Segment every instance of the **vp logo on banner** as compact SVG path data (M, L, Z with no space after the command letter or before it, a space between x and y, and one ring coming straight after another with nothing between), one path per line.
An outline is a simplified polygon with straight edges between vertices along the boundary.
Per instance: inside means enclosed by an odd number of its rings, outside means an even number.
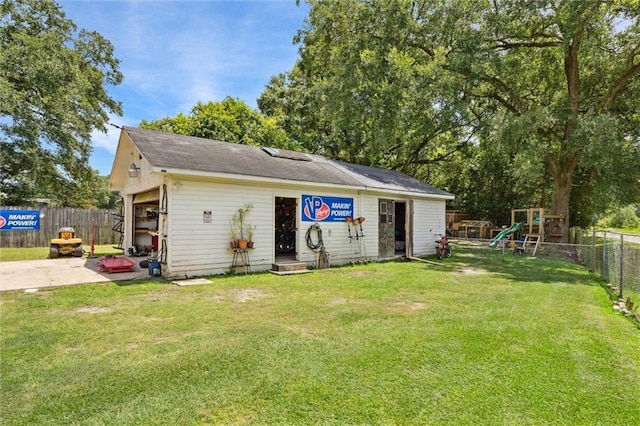
M313 195L302 195L302 221L313 221L318 222L322 221L329 222L336 222L343 221L347 218L353 216L353 198L329 197L325 197Z
M323 201L322 197L316 196L305 196L304 201L304 213L303 217L307 218L312 221L323 221L329 217L330 212L330 208L328 204Z

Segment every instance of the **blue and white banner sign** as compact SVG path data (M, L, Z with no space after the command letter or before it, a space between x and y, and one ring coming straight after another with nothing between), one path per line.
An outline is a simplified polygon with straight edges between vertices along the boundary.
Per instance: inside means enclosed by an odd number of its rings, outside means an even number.
M302 195L302 221L325 222L334 222L345 221L345 219L353 217L353 198L328 197L313 195Z
M37 210L0 210L0 230L40 230L40 212Z

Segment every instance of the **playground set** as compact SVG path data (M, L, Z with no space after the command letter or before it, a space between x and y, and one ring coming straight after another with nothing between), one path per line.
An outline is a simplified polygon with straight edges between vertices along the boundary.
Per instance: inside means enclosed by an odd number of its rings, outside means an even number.
M562 215L554 215L550 214L549 210L542 208L530 208L526 209L515 209L511 210L511 226L502 230L494 237L490 240L489 247L494 248L502 246L504 250L508 243L514 254L524 254L533 245L532 255L534 257L541 243L545 241L550 242L560 242L562 235L562 229L564 218Z

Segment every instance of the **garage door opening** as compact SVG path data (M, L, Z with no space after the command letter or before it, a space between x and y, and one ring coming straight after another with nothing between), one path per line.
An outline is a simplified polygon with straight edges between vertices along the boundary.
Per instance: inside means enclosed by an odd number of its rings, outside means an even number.
M159 244L158 239L159 217L159 188L134 195L133 206L134 210L133 227L134 234L132 240L134 245L128 249L129 254L133 250L135 254L143 256L146 255L151 255L158 252Z

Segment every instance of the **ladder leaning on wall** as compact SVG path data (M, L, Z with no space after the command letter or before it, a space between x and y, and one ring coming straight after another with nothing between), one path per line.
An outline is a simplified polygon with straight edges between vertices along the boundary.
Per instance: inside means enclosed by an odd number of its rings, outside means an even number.
M365 220L364 216L356 218L347 218L346 221L349 235L348 236L351 249L351 264L360 263L367 263L368 261L366 254L366 250L364 238L365 236L363 232L362 224ZM358 260L356 260L356 255L358 255ZM352 234L352 227L354 232ZM353 246L357 245L357 247Z

